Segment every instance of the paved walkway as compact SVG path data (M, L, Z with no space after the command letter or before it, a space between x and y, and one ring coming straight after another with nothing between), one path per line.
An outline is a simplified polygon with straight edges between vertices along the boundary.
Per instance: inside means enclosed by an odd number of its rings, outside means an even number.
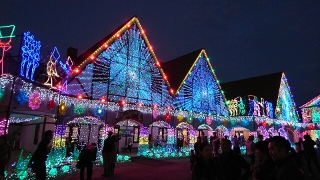
M187 179L191 179L191 175L189 158L160 159L154 159L139 157L133 157L132 162L117 164L115 169L115 173L112 177L105 178L101 176L103 172L103 168L101 165L93 167L93 175L92 180L102 180L106 179L119 180L164 180L162 179L168 180ZM70 180L79 179L79 169L78 171L65 177L58 178L56 179L63 180Z

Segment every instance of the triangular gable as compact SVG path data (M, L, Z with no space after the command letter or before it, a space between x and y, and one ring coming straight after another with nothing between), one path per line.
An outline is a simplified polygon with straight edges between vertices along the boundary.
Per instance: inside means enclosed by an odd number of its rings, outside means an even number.
M175 99L174 100L174 105L179 108L184 110L224 116L228 116L229 114L226 103L225 98L221 90L219 83L209 60L203 48L194 61L194 62L180 85L177 90Z
M171 86L171 87L176 93L181 84L192 67L195 61L196 60L203 49L199 49L197 50L179 57L163 63L162 66L163 69Z
M309 107L320 106L320 95L317 96L305 104L300 107L301 108L305 108Z
M286 121L298 122L299 121L295 103L292 97L292 94L285 75L283 72L282 75L280 85L277 102L275 113L277 119L283 120Z
M134 17L111 34L104 38L77 58L78 66L75 68L70 76L68 89L75 89L69 86L80 86L76 83L81 83L83 91L87 93L89 97L96 99L108 95L109 101L117 101L125 97L127 102L134 103L140 102L146 105L156 104L160 106L168 106L171 102L171 97L169 91L170 86L155 54L139 22L137 17ZM84 76L82 71L88 71ZM92 65L92 69L87 67Z

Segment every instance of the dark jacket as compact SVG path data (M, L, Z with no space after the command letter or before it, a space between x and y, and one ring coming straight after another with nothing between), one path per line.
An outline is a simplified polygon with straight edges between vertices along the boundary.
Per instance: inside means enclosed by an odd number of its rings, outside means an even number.
M96 147L94 148L90 148L86 147L86 148L82 150L78 158L78 161L79 159L81 165L83 166L87 166L92 164L92 162L96 160L97 149Z
M215 180L217 177L217 168L215 163L213 159L212 158L207 162L205 162L203 158L199 158L197 162L193 165L193 169L192 176L193 180Z
M270 180L302 180L303 178L303 176L301 172L293 159L289 157L286 157L276 161L275 162L276 165L273 172L270 178Z
M268 157L264 162L260 162L259 167L260 170L256 173L256 179L261 180L268 180L273 171L275 166L274 162L271 157Z
M110 153L114 152L115 147L115 143L114 138L110 137L108 137L104 142L104 147L103 145L102 153Z
M227 153L222 153L218 158L218 165L219 171L218 169L219 175L219 180L236 180L240 179L242 180L246 180L251 176L250 165L243 157L236 153L232 151L231 151ZM241 176L241 171L242 169L246 169L246 173Z
M30 165L33 161L35 165L36 164L45 164L45 162L47 158L47 156L50 151L48 148L48 143L49 145L50 141L51 140L43 139L39 144L36 150L32 156L32 158L30 160Z

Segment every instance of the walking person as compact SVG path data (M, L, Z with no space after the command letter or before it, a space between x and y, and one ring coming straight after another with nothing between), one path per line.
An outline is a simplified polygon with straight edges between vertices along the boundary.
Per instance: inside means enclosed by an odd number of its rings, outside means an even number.
M217 179L217 168L215 163L212 157L212 152L211 145L206 142L199 144L199 150L200 156L196 162L194 163L193 168L192 179L195 180L213 180Z
M131 138L128 138L128 140L127 145L128 143L127 147L130 153L131 153L132 145L132 143Z
M85 167L87 170L87 179L85 180L91 180L92 176L93 161L97 160L96 159L97 151L96 143L91 143L82 150L79 156L78 161L79 159L80 169L80 180L84 180L84 173Z
M112 135L112 137L114 141L114 150L111 157L111 164L110 162L111 171L109 171L113 174L114 174L115 166L115 164L117 160L117 156L119 152L119 137L114 135L113 137Z
M0 180L4 179L5 178L4 173L5 168L8 164L11 158L11 148L7 141L7 139L6 135L2 135L1 137L0 135Z
M149 134L148 141L150 151L152 149L154 144L154 140L151 134Z
M306 134L308 135L304 135L304 137L305 141L303 142L304 150L305 150L304 153L305 158L306 158L308 170L310 176L313 176L312 166L311 165L311 160L314 163L318 171L319 174L320 172L320 168L319 163L317 159L317 153L314 147L316 145L315 141L312 140L310 136L310 135Z
M221 139L220 141L220 145L222 152L219 156L217 161L218 163L219 180L247 180L251 175L250 166L248 162L241 156L237 153L231 150L231 144L230 140L226 139ZM245 170L243 174L242 173L242 169L244 169Z
M196 161L196 156L194 150L191 150L190 155L190 170L192 171L193 170L193 166Z
M36 174L36 180L45 180L46 178L46 166L45 161L46 163L47 156L51 149L52 145L50 145L50 143L53 137L53 131L49 130L47 130L44 134L44 138L39 144L36 150L32 156L28 164L28 166L32 168L32 169Z
M102 175L102 176L106 177L110 176L111 170L111 164L112 156L115 150L115 145L114 138L112 136L113 133L111 132L112 131L108 132L108 138L104 141L104 145L102 151L103 160L104 172Z
M213 153L213 157L216 158L218 156L218 152L220 145L219 146L220 140L217 136L215 131L214 133L213 131L213 136L211 136L211 140L210 141Z
M240 154L241 153L240 148L240 142L237 136L235 135L233 139L233 149L235 153Z
M254 136L250 135L246 143L246 154L249 156L250 160L250 164L252 167L255 163L255 150L254 145L255 145L253 141L254 140Z

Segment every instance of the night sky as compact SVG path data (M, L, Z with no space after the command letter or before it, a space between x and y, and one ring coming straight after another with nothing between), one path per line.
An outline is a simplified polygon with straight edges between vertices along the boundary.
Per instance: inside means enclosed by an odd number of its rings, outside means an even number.
M21 34L26 31L30 31L34 35L36 40L40 40L43 47L50 45L58 48L64 58L69 46L79 49L78 56L136 14L145 31L157 57L161 61L167 61L201 48L205 48L218 78L221 83L246 78L282 71L286 74L295 101L298 107L320 94L320 1L298 1L294 0L286 1L273 0L253 1L208 1L151 1L147 0L127 1L105 1L39 0L31 1L15 0L1 0L0 5L0 25L7 25L12 24L16 25L16 34Z

